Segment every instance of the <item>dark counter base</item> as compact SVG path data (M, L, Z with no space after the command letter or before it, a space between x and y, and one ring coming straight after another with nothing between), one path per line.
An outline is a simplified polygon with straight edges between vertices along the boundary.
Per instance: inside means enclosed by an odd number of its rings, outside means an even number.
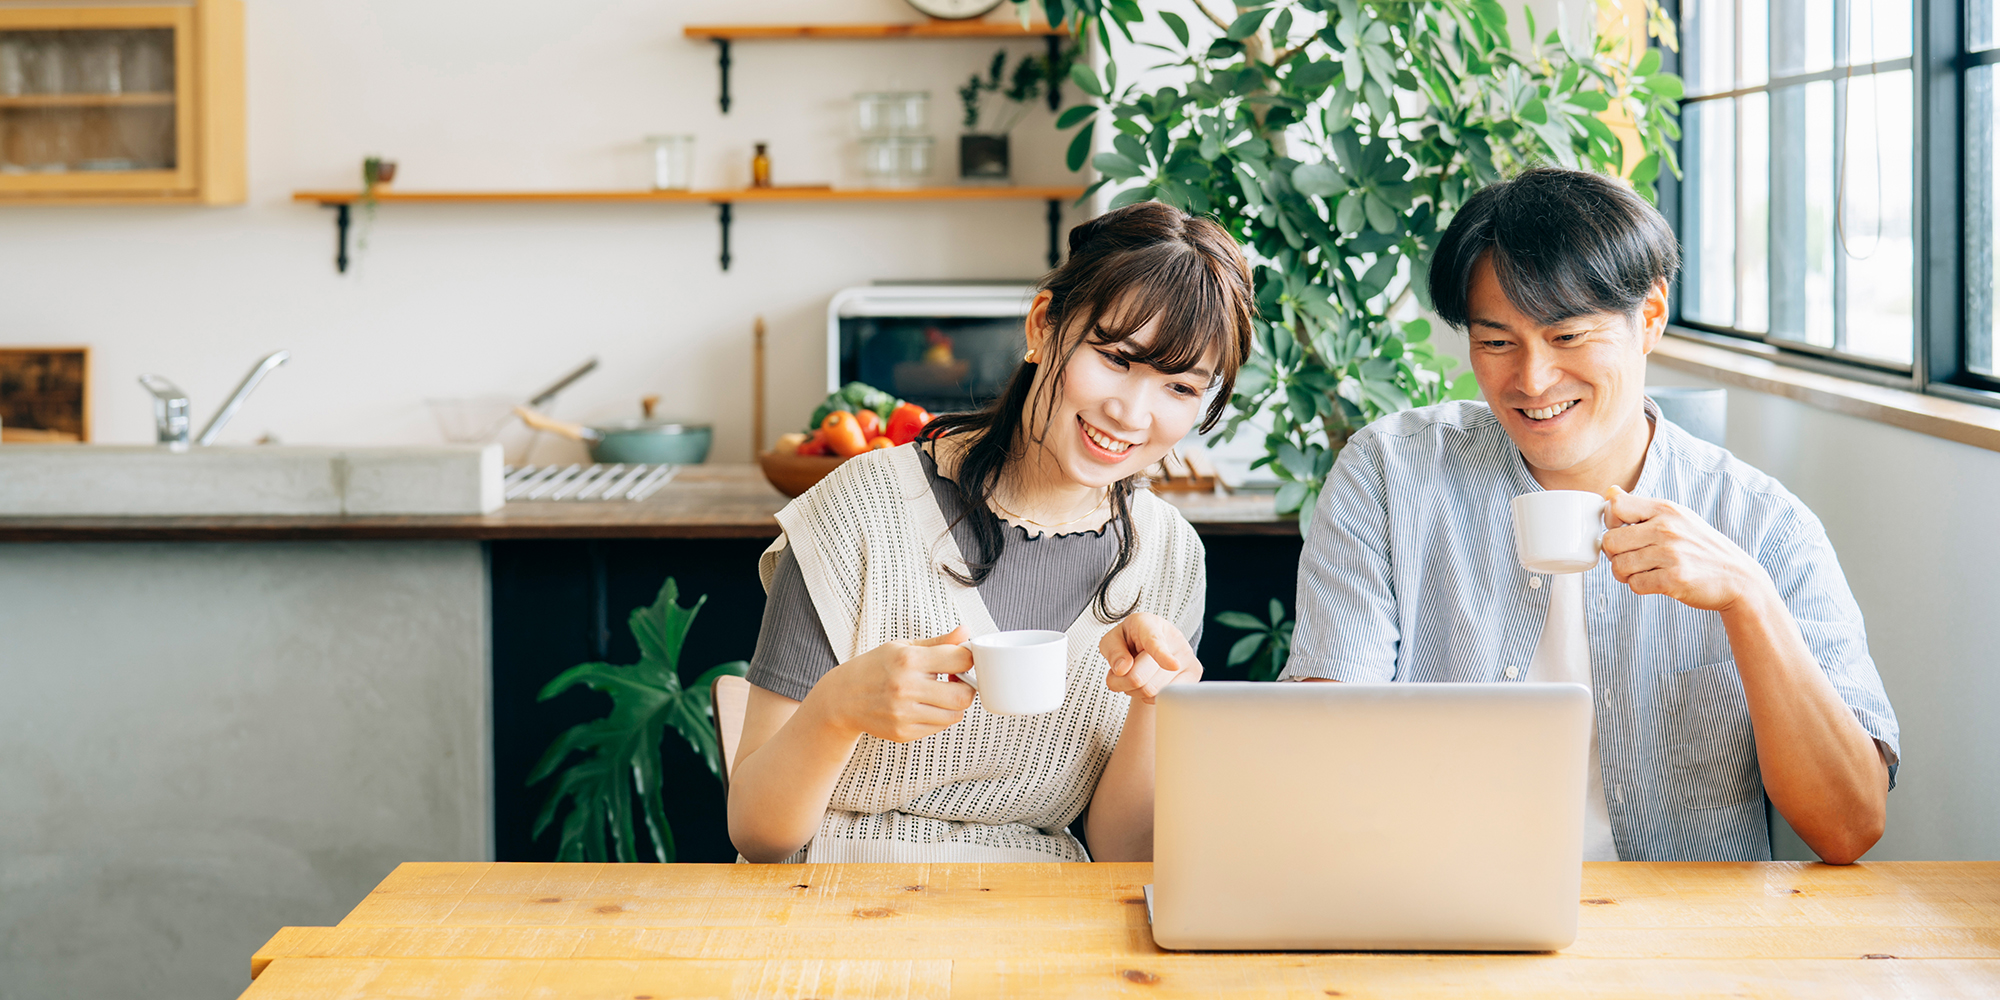
M492 541L491 545L496 856L501 861L553 861L557 836L554 824L539 841L528 834L554 780L529 790L524 777L550 743L569 726L601 716L609 700L580 688L545 703L535 702L539 689L565 668L586 660L632 663L639 654L625 622L632 609L650 604L667 576L676 578L684 604L706 594L708 599L689 633L680 668L689 680L718 663L751 657L765 604L755 562L769 541L765 538ZM1242 679L1242 671L1223 668L1229 646L1242 634L1212 623L1216 612L1239 609L1262 617L1272 597L1293 608L1300 540L1295 530L1289 535L1251 535L1208 540L1208 624L1198 653L1209 679ZM682 862L729 862L736 856L727 836L722 790L687 745L671 733L665 742L666 808Z

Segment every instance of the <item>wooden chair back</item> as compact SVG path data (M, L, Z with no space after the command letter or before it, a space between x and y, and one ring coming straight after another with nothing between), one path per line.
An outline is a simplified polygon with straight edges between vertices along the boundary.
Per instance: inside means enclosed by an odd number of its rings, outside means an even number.
M715 678L711 688L711 696L715 734L724 765L723 783L725 791L732 773L744 723L750 684L742 677L726 674Z

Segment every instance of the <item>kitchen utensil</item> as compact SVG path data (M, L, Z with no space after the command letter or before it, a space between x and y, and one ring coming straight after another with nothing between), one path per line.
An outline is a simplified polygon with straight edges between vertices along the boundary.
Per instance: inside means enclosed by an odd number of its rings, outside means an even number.
M653 417L651 412L658 397L647 397L642 403L643 417L610 423L585 426L553 419L527 406L516 407L515 412L532 428L557 434L586 444L594 462L636 464L695 464L705 461L712 439L711 426Z
M515 416L514 408L522 403L518 396L485 395L473 397L427 399L427 404L445 440L452 443L483 443L493 440ZM563 390L598 366L600 360L593 356L529 398L526 405L537 410L544 408Z

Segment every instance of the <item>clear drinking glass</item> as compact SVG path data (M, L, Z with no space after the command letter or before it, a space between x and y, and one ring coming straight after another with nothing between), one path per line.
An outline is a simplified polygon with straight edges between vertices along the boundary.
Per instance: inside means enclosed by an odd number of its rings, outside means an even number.
M26 89L26 72L24 62L25 40L17 35L0 36L0 96L20 96Z
M653 185L655 190L688 190L692 189L695 135L655 135L647 138L654 148L654 174Z
M23 62L25 73L25 92L36 94L61 94L69 91L69 55L67 43L57 32L35 32L28 36L29 40L23 52Z
M121 66L122 83L127 93L166 93L174 90L173 42L172 31L168 29L147 29L126 32L122 41Z
M116 94L122 92L122 47L117 33L106 31L95 31L80 35L76 48L77 90L87 93Z

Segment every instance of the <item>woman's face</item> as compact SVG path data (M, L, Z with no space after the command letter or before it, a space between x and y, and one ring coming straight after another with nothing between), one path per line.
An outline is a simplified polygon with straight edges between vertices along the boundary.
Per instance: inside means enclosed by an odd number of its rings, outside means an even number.
M1152 318L1125 341L1110 344L1080 343L1061 370L1061 385L1048 386L1065 346L1083 336L1084 331L1068 330L1059 345L1033 331L1043 330L1048 293L1043 292L1030 313L1030 342L1040 362L1026 426L1031 445L1039 444L1067 478L1081 486L1103 487L1138 473L1158 461L1199 423L1204 411L1204 394L1215 379L1215 355L1185 373L1167 374L1128 359L1148 347L1157 333L1159 317Z

